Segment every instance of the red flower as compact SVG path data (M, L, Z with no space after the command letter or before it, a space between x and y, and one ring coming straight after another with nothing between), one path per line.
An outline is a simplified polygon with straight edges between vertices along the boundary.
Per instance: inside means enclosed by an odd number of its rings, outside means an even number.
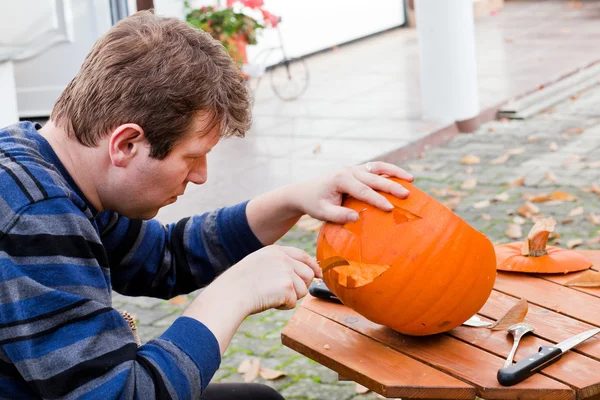
M277 16L261 8L260 10L262 14L265 21L265 25L269 25L273 27L273 28L277 27L277 26L280 21L280 17Z
M262 7L264 5L264 1L262 0L242 0L242 2L245 6L253 9Z

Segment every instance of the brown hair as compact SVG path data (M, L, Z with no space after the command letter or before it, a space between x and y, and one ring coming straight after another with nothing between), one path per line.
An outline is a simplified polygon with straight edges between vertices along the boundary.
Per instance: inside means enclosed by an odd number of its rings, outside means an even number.
M159 17L148 11L141 11L117 23L97 41L83 63L79 72L62 93L52 111L51 120L85 146L93 147L109 132L124 123L136 123L141 126L151 147L151 156L158 159L166 157L176 143L183 138L198 112L207 112L211 114L213 124L220 124L221 137L244 136L251 123L250 100L241 74L220 42L203 32L178 19Z

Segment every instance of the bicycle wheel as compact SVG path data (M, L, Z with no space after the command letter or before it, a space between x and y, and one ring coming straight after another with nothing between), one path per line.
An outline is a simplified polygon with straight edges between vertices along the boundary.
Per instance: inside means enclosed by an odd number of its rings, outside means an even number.
M273 66L268 73L270 76L270 81L272 89L276 96L282 100L287 101L295 100L305 92L309 83L309 71L306 62L302 59L284 59L281 62Z

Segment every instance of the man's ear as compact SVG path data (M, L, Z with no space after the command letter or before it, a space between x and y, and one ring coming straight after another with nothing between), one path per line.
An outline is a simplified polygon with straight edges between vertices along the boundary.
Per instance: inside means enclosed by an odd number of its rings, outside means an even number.
M113 165L117 167L126 167L133 158L137 155L148 153L148 146L143 129L138 124L128 123L119 126L110 133L108 145L109 154Z

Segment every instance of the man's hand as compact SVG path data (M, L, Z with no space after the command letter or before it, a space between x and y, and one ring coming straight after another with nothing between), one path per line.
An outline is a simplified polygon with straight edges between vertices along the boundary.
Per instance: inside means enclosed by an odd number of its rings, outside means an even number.
M413 176L398 166L383 162L376 161L361 165L345 168L332 174L316 180L304 182L293 187L295 201L300 211L317 219L341 224L349 222L356 221L359 217L355 211L341 206L343 195L348 194L357 199L368 203L385 211L391 211L394 207L385 197L375 191L376 190L391 194L399 198L406 198L410 193L399 184L388 179L384 176L399 178L409 182L414 180Z
M321 270L314 258L304 251L296 248L272 245L263 248L249 255L221 275L205 288L183 313L183 315L200 321L212 331L220 345L222 355L241 322L249 315L272 308L287 309L294 308L298 300L305 296L314 277L322 277Z

